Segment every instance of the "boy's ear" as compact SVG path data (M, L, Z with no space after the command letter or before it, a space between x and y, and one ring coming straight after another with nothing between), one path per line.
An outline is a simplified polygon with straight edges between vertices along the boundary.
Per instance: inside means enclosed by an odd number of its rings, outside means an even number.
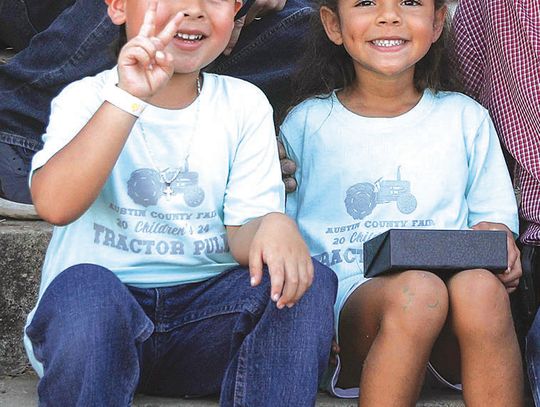
M107 11L110 18L112 22L116 25L120 25L124 24L126 19L125 12L125 0L105 0L105 3L109 6Z
M340 24L339 17L334 11L327 7L325 6L320 8L320 17L322 24L329 39L335 44L339 46L343 44L343 41Z
M243 0L235 0L234 9L234 14L238 13L238 11L242 8L243 2L244 4Z
M432 43L436 42L439 38L441 35L444 28L446 22L447 10L447 6L445 5L440 8L440 9L435 11L434 25L433 30L433 34Z

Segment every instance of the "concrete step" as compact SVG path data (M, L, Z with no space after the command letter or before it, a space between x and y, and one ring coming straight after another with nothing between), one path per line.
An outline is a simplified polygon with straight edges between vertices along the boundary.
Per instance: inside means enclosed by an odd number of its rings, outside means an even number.
M15 377L0 377L0 407L32 407L37 405L37 394L36 390L37 382L37 378L32 374L24 374L26 375ZM174 406L189 407L218 407L218 403L217 398L187 399L178 399L155 397L141 395L137 395L132 406L139 407L170 407ZM464 405L460 394L448 390L435 393L425 393L417 404L417 407L463 407ZM317 399L316 407L357 407L357 399L336 399L326 394L320 393Z
M25 371L28 363L22 342L22 335L26 316L35 304L39 282L40 271L47 245L51 235L52 227L44 222L38 221L10 221L2 220L0 224L0 365L0 375L10 374L15 375Z
M38 380L29 367L22 343L22 334L26 316L35 304L39 281L40 270L46 248L53 228L44 222L38 221L16 221L0 219L0 381L0 407L24 407L37 405L36 387ZM218 405L217 400L212 398L198 399L169 399L139 395L135 398L134 405L140 407L179 406L205 406L212 407ZM434 407L460 407L464 405L460 394L449 390L438 390L424 393L417 406ZM350 400L336 399L321 393L316 404L320 407L338 406L343 407L356 406L358 402L354 399ZM530 401L528 406L534 406Z

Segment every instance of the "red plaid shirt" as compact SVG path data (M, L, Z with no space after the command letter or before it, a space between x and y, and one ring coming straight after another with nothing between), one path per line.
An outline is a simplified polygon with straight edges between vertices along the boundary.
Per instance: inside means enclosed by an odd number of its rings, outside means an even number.
M465 87L465 92L477 100L489 110L501 140L516 162L515 183L521 190L520 216L530 224L521 237L524 243L540 245L540 0L460 0L453 21L453 43L455 68Z

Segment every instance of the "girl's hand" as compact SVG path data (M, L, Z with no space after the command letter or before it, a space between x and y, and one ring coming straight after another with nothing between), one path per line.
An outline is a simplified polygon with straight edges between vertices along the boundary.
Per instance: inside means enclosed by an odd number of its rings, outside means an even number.
M174 72L173 56L164 49L174 37L183 18L183 12L179 12L171 19L160 33L156 34L155 24L157 5L157 0L149 0L149 5L138 35L133 38L122 48L118 60L119 87L140 99L147 100L167 84Z
M258 285L262 277L263 264L267 265L271 281L271 297L279 309L286 306L290 308L297 302L312 284L314 271L312 260L307 247L293 221L285 215L278 213L272 213L264 216L250 246L249 257L249 269L253 286Z
M471 228L475 230L501 230L507 233L508 266L508 269L503 273L497 275L497 276L505 286L508 293L510 293L516 290L518 286L520 277L522 276L522 272L519 249L517 247L514 240L513 235L509 228L505 225L500 223L481 222Z

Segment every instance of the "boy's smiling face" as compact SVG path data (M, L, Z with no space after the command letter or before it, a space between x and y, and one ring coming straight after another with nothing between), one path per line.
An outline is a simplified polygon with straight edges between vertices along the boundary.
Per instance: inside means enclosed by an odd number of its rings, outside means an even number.
M189 73L197 71L206 66L220 55L228 44L234 24L234 16L243 3L239 0L159 0L156 15L156 34L160 32L171 19L179 12L183 12L184 16L179 26L177 34L165 49L174 57L174 73ZM109 15L113 23L120 25L125 23L128 42L139 33L148 5L148 0L106 0Z

